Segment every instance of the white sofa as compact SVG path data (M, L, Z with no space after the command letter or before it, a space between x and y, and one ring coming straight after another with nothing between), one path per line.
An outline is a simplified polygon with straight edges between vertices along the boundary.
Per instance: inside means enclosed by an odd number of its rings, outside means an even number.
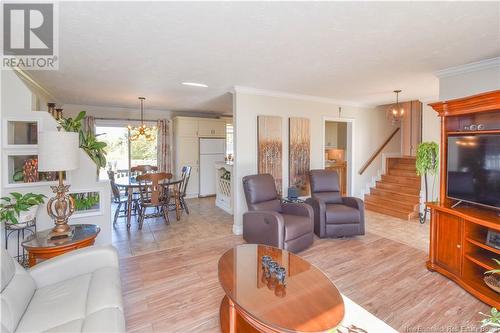
M113 247L98 247L94 246L73 251L38 264L29 270L25 270L2 249L1 261L1 333L26 332L125 332L125 322L122 303L118 258L116 251Z

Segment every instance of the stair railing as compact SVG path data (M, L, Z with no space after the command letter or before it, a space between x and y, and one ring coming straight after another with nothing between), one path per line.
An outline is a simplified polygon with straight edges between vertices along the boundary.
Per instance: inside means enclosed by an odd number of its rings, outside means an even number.
M383 150L386 146L397 133L400 129L398 126L384 142L371 156L363 166L359 169L358 174L363 174L364 172L371 164Z

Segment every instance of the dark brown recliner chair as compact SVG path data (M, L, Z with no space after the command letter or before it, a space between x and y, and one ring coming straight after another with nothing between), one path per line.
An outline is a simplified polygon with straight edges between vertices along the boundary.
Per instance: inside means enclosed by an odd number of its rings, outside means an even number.
M340 192L339 180L337 172L328 170L311 170L309 174L310 176L311 197L305 201L312 206L314 211L314 231L317 236L321 238L330 237L352 236L365 234L364 212L364 202L358 198L352 197L341 197Z
M273 246L293 252L298 252L307 248L313 243L313 210L309 205L298 203L286 203L282 204L278 197L273 177L269 174L254 175L243 177L243 186L249 211L243 215L243 239L249 243L263 244Z

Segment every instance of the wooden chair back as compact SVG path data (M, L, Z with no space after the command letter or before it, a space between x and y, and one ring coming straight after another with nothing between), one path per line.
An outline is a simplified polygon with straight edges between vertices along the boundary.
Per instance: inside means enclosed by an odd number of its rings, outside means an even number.
M141 165L137 166L131 167L131 171L132 173L145 174L151 172L156 172L158 171L158 167L157 166L147 165Z
M112 191L113 197L115 200L119 200L121 195L120 191L118 187L115 182L115 172L110 170L107 171L107 172L111 187Z
M163 184L163 180L167 180L172 178L172 173L148 173L141 175L137 176L137 180L139 184L140 194L142 204L145 205L158 206L164 204L166 200L168 200L169 191L168 186Z
M192 168L191 166L184 166L183 165L181 174L182 182L180 186L179 193L180 191L180 196L183 197L186 195L186 191L190 177Z

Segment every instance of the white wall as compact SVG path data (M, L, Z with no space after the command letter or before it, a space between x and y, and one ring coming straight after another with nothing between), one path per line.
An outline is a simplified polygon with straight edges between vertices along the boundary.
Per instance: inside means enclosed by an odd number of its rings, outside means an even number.
M79 217L75 214L70 220L70 224L83 223L97 224L102 228L95 244L111 244L111 222L110 189L109 181L100 182L96 180L96 166L84 151L80 149L80 166L78 170L68 172L68 178L65 183L71 185L70 191L99 191L101 195L101 212L93 216ZM32 111L33 94L23 82L13 71L3 69L1 80L1 118L2 128L7 120L23 119L28 120L35 120L39 122L39 131L56 130L57 123L46 111ZM6 172L7 159L9 154L18 153L36 155L37 151L36 147L27 149L15 147L6 147L6 142L1 143L2 160L0 191L2 196L12 192L26 193L31 192L44 194L49 198L54 196L50 188L49 183L41 184L8 184ZM38 212L37 219L37 230L52 228L54 224L46 212L45 204ZM9 250L15 251L15 243L10 243Z
M235 166L234 187L235 199L234 216L235 220L233 230L237 234L241 233L242 215L247 209L242 186L242 180L244 176L257 173L257 115L273 115L282 117L283 135L283 191L288 187L288 117L305 117L311 119L311 169L318 169L323 168L323 127L324 117L338 118L338 105L330 102L268 95L235 91L234 98L235 152ZM390 120L386 119L385 110L366 108L343 106L341 117L354 119L353 132L353 163L354 177L352 183L352 194L358 196L362 195L367 184L380 172L382 163L380 155L361 177L357 172L362 165L371 155L387 138L393 130ZM397 135L386 148L383 152L400 152L400 139Z

